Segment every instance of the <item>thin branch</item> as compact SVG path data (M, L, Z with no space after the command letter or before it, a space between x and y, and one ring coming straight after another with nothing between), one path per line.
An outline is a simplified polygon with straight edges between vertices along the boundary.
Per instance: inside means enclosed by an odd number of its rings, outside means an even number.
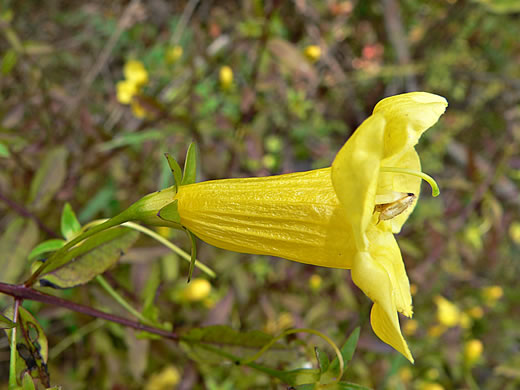
M180 339L176 333L153 327L141 324L141 323L118 316L94 309L88 306L83 305L41 292L32 288L26 287L23 285L16 285L0 283L0 292L14 297L18 299L27 299L66 308L73 311L94 317L121 324L121 325L155 334L176 341Z
M10 199L6 196L0 191L0 200L7 204L9 207L22 216L34 220L41 230L45 231L49 236L55 238L60 237L53 231L34 214L23 206Z

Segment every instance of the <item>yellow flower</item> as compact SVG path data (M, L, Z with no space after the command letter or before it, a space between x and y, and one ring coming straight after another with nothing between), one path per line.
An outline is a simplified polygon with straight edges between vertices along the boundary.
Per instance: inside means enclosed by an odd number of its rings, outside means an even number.
M444 387L438 383L425 383L419 388L422 390L444 390Z
M166 57L166 62L170 64L172 64L176 62L181 58L183 54L183 50L182 46L176 45L167 50L165 57Z
M317 274L313 274L310 278L309 281L309 285L312 291L317 291L321 288L322 284L322 280L321 276Z
M398 233L415 206L419 194L422 177L434 187L434 195L438 194L438 189L432 179L420 171L420 160L414 148L423 132L435 124L447 105L446 99L423 91L388 97L377 104L372 115L363 122L338 153L331 167L315 170L268 177L218 180L181 185L160 191L146 196L97 230L128 220L135 220L154 225L183 228L210 244L228 250L245 253L276 256L303 263L326 267L350 269L354 283L374 302L371 313L371 325L377 336L413 362L412 356L400 330L398 311L411 318L412 313L410 288L400 251L393 234ZM174 173L179 169L172 166Z
M482 354L483 350L483 345L481 341L477 339L473 339L465 343L464 349L464 358L468 366L472 366L478 361Z
M132 81L128 80L123 80L116 83L117 99L121 104L130 104L133 98L138 92L138 88L136 84Z
M233 82L233 78L234 78L232 69L228 66L222 66L219 72L219 76L220 84L223 89L228 89L232 86Z
M148 82L148 73L145 68L141 61L133 60L129 60L125 65L123 71L126 80L133 82L138 88L144 85Z
M217 247L239 252L270 255L319 266L352 269L352 279L374 302L371 315L371 324L378 337L395 348L411 361L413 359L400 330L397 310L407 316L412 316L410 288L399 248L393 234L398 233L414 207L420 190L421 179L413 174L420 173L420 161L414 147L422 133L435 124L447 105L445 98L427 93L415 92L387 98L378 103L373 113L358 129L339 152L330 168L261 178L229 179L204 182L181 186L176 196L181 224L201 239ZM375 205L385 206L400 202L402 194L410 195L403 212L387 211Z
M315 45L308 45L304 50L304 54L311 62L315 62L319 60L321 56L321 49L319 46Z
M131 108L133 113L136 118L142 119L146 117L147 112L143 106L139 104L139 102L135 100L132 100L131 104Z
M182 292L182 299L186 301L192 302L201 301L208 297L211 291L211 286L210 282L205 279L200 278L196 278L190 282Z
M501 286L495 285L493 286L489 286L482 289L482 295L485 301L488 306L493 306L496 302L498 300L503 296L503 290Z
M174 389L176 385L180 382L181 377L179 372L176 367L172 366L165 367L165 369L158 373L153 374L148 381L145 387L145 390L167 390Z
M437 306L437 318L439 323L447 327L453 327L458 325L460 321L461 315L460 311L456 305L441 296L435 296L434 300Z

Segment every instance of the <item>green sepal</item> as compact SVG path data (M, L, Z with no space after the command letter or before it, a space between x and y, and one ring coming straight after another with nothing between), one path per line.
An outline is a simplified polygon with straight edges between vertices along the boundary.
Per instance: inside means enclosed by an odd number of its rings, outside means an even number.
M186 229L184 229L190 239L192 247L191 248L191 258L188 275L187 283L189 283L190 282L193 271L195 265L197 254L196 241L195 236L190 230Z
M177 199L160 209L157 215L160 218L167 221L172 222L179 224L181 224L181 220L180 216L178 212L178 201Z
M198 156L198 151L195 143L191 143L188 148L184 166L184 172L181 185L192 184L196 182L196 176Z
M36 389L32 378L29 372L25 372L25 373L22 380L22 389L25 390L34 390Z
M172 172L174 177L175 185L177 192L182 182L182 172L180 167L176 160L168 153L165 153L165 156L168 162L168 164Z

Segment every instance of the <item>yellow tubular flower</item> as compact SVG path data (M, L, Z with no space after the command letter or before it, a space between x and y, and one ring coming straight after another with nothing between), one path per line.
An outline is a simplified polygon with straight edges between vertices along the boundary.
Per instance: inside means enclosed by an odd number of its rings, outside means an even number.
M356 130L337 155L331 167L311 171L259 178L231 179L210 181L180 186L175 196L180 224L204 241L221 248L239 252L277 256L304 263L327 267L351 269L353 281L374 303L371 314L371 324L376 335L413 362L412 356L400 330L398 311L409 317L412 313L410 287L399 248L394 237L414 208L420 191L420 160L414 148L422 133L435 124L447 105L446 99L423 91L388 97L377 104L372 115ZM146 199L143 213L152 206L150 202L157 197L156 205L162 205L165 191ZM160 223L151 216L146 220Z

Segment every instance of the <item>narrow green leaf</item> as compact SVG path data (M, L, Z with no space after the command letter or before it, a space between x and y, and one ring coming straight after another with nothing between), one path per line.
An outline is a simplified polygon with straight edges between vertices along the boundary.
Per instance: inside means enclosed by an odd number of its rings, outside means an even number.
M61 146L50 150L45 156L36 173L31 183L29 201L35 210L41 210L47 205L61 187L66 177L66 162L68 155L68 151L65 147Z
M0 281L8 283L17 283L22 275L26 270L27 266L27 257L32 247L37 244L39 237L39 230L36 224L32 220L28 220L18 217L11 220L4 232L0 236L0 254L4 255L0 257ZM0 297L1 302L3 297Z
M16 65L18 61L18 54L14 49L10 48L5 53L0 63L0 71L4 76L9 74Z
M196 182L196 176L198 156L198 151L195 143L191 143L187 151L184 168L184 172L181 185L192 184Z
M15 323L8 318L1 314L0 315L0 329L10 329L15 327L16 325Z
M150 129L152 130L145 130L137 132L127 133L121 135L111 140L98 145L97 148L98 150L103 152L111 150L116 148L128 146L138 146L147 141L155 140L159 140L164 138L164 132L160 130Z
M179 165L175 159L168 153L164 153L174 177L177 192L179 188L182 183L182 176L181 169Z
M187 282L189 283L190 282L193 271L195 265L197 253L196 240L195 236L192 232L187 229L185 229L190 239L192 247L191 248L191 258Z
M79 246L75 247L67 252L64 256L49 266L45 273L40 277L40 285L61 288L68 288L87 283L96 276L103 273L117 262L121 255L137 240L139 233L129 228L117 227L98 233L87 239Z
M81 226L70 204L67 202L64 206L61 217L61 231L63 236L66 240L70 240L73 236L81 230Z
M160 209L158 216L162 219L167 221L174 222L180 224L181 222L180 216L178 212L178 201L176 198L176 200Z
M226 325L215 325L201 328L193 328L183 335L182 339L191 342L195 342L230 346L235 347L242 347L246 348L259 349L272 341L273 336L257 330L244 332L240 332ZM277 349L284 349L287 348L278 343L275 343L272 348Z
M92 219L96 214L103 210L106 210L115 197L116 188L112 180L110 178L105 185L89 200L78 216L79 221L88 221Z
M322 373L326 372L328 370L330 363L330 361L327 355L317 347L315 347L315 353L318 363L321 374Z
M1 142L0 143L0 157L8 158L10 155L10 153L8 147Z
M30 261L45 253L56 251L65 245L66 241L61 239L51 239L40 243L29 253L28 258Z
M31 376L28 372L26 372L23 377L22 382L22 389L25 390L36 390L35 387L34 383Z
M358 326L351 334L341 349L341 354L342 354L345 366L346 367L352 358L356 348L359 337L360 332L360 328ZM336 376L339 372L339 362L337 358L335 358L330 365L329 370L327 371Z
M42 384L50 384L49 375L47 370L48 352L48 343L47 338L41 326L30 312L23 307L19 306L19 312L20 326L23 331L19 333L24 336L17 344L17 350L19 355L25 362L26 367L29 373L38 376Z

